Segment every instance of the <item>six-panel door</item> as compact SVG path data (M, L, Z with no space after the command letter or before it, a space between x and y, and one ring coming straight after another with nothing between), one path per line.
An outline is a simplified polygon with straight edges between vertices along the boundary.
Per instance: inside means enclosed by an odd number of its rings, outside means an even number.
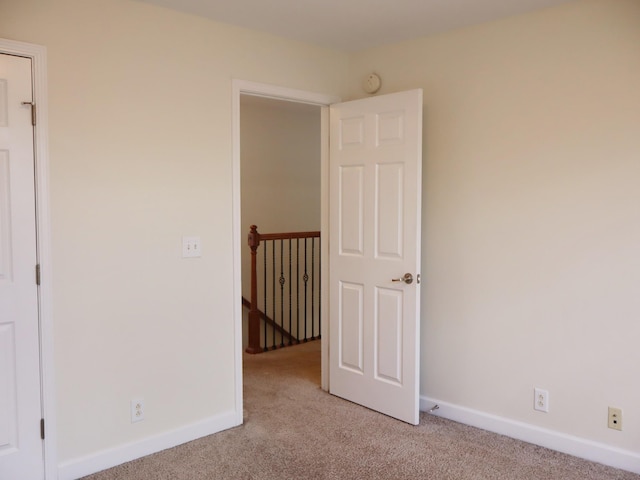
M420 239L422 90L414 90L333 105L330 112L330 268L330 391L334 394L410 423L417 424L419 411L419 282L403 282L406 272L418 279L420 263Z

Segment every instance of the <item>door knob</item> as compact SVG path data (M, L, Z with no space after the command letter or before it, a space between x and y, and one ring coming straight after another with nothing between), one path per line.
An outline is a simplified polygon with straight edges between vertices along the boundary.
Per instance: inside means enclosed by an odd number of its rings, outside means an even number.
M413 281L413 277L411 273L405 273L405 274L402 278L392 279L393 282L403 282L407 284L411 284Z

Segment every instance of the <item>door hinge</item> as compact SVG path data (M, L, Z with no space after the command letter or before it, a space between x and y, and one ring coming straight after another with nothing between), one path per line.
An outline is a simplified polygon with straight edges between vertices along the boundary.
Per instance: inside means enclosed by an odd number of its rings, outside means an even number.
M41 439L44 440L45 438L45 420L43 419L41 419L40 424L40 429Z
M38 285L39 286L41 282L41 273L40 264L37 264L35 268L36 281L36 285Z
M30 105L31 107L31 117L32 125L35 126L36 124L36 104L32 102L22 102L22 105Z

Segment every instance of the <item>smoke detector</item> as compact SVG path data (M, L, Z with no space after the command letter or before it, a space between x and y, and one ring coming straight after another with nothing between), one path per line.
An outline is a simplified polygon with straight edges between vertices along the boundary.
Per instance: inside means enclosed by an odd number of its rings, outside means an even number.
M381 85L381 80L379 76L375 73L371 73L365 80L363 86L364 91L369 94L374 94L380 89Z

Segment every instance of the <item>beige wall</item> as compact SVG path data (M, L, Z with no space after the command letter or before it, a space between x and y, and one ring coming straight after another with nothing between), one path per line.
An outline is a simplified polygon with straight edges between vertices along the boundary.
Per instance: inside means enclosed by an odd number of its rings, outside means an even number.
M635 380L640 362L640 174L640 2L633 0L584 0L544 11L353 55L350 69L351 97L361 97L360 81L373 70L382 76L384 93L419 87L425 91L423 211L423 288L421 392L427 397L522 422L640 452L640 384ZM544 387L550 391L550 413L533 412L533 387ZM606 429L608 405L624 408L624 432Z
M241 103L241 161L242 191L242 233L248 232L250 224L256 224L263 233L320 230L320 106L294 105L289 102L266 100L257 100L253 97L243 96Z
M45 45L48 50L48 70L54 281L54 305L59 461L63 463L213 417L234 409L232 269L231 85L233 77L338 95L344 90L347 59L345 55L125 0L23 0L0 3L0 37ZM203 258L181 259L181 235L201 235ZM129 423L129 400L136 395L146 399L146 420L136 424Z

